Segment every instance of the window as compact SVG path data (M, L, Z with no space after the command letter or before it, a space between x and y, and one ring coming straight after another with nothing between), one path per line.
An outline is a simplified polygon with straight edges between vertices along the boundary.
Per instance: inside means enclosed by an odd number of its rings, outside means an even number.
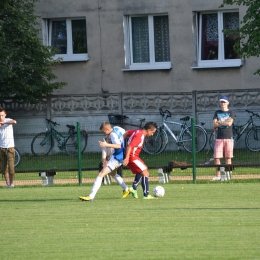
M46 45L52 46L58 50L58 52L55 56L55 58L61 58L65 61L84 61L88 60L87 47L86 24L86 19L60 19L44 20L44 41Z
M170 55L169 32L169 26L168 15L141 15L139 16L125 16L124 19L125 50L126 58L125 63L126 67L122 69L123 71L132 70L142 70L165 69L171 69Z
M234 51L233 47L238 39L238 35L234 34L229 36L222 31L228 29L235 30L239 28L239 13L235 11L220 11L218 12L199 13L197 21L198 23L198 46L197 50L198 54L198 59L197 66L202 68L221 67L234 67L241 66L242 62L239 55Z

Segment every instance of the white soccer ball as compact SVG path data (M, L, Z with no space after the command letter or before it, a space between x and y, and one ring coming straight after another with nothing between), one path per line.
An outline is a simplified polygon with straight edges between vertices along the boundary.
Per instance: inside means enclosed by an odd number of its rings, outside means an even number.
M156 197L163 197L165 194L165 189L161 186L156 186L153 190L153 195Z

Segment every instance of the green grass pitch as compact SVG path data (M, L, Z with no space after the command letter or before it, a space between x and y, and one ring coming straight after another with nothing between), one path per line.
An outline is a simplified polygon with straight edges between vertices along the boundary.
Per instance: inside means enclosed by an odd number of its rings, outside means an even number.
M260 259L260 194L259 183L241 183L173 184L162 184L166 192L165 197L155 200L142 200L141 189L138 190L139 199L133 199L130 195L125 199L121 199L121 189L118 185L102 186L98 193L94 202L81 202L77 196L90 193L91 185L75 186L32 187L0 188L0 201L1 219L0 223L1 239L0 259L49 259L86 259L90 260L109 259L115 260L120 259L146 260L153 259L206 259ZM150 183L150 192L155 186L159 183Z

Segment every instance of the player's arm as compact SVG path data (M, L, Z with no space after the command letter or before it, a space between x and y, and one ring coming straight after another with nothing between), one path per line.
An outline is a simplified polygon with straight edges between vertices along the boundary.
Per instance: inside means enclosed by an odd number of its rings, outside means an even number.
M126 159L124 159L122 164L125 166L127 166L129 162L129 160L130 154L132 150L132 148L129 144L126 149L125 158Z
M124 139L128 138L130 135L129 136L129 132L130 131L126 130L123 136L124 136Z
M121 148L121 144L117 144L107 143L105 139L102 140L104 141L99 141L99 143L100 147L105 148L105 147L119 149Z
M134 130L126 130L123 136L124 136L124 140L125 139L131 136L136 130L137 129L132 129Z

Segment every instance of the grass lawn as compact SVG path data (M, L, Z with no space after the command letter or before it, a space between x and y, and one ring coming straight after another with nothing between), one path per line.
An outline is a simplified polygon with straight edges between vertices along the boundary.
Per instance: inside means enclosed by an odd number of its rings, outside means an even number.
M1 215L0 227L2 240L1 242L0 259L86 259L90 260L109 259L117 260L128 259L142 260L151 259L203 259L207 260L212 259L260 259L260 224L259 220L260 210L260 194L259 183L217 183L204 184L167 184L163 185L166 191L165 197L157 200L143 200L139 186L139 199L134 199L130 196L125 199L120 199L121 191L118 185L102 186L98 193L94 202L81 202L77 197L88 193L92 185L80 186L62 186L14 188L0 188L1 195L0 199ZM151 182L150 191L157 184Z

